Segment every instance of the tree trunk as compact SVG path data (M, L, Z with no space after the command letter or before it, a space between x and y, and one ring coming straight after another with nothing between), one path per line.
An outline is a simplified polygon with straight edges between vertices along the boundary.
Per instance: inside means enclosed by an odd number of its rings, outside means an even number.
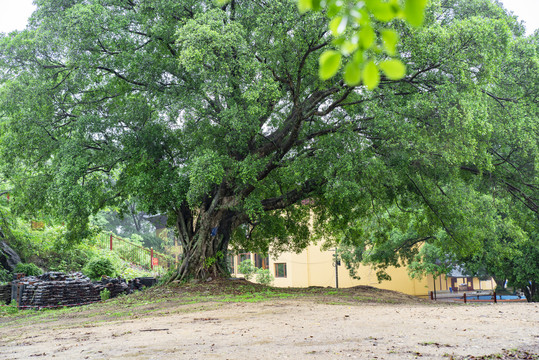
M227 251L232 231L240 224L237 213L227 209L224 205L216 206L213 200L211 206L204 206L199 209L196 221L192 218L192 213L185 205L177 214L177 231L183 248L182 261L177 273L169 281L190 279L205 280L209 278L229 277L229 272L227 262Z
M203 235L197 235L191 241L190 247L184 247L182 262L175 279L185 280L186 279L194 279L205 280L211 278L227 277L228 271L227 266L225 261L227 252L228 241L224 241L223 236L219 235L213 236L207 234Z
M531 281L528 285L523 288L524 293L526 298L528 302L538 302L539 300L539 296L537 293L538 288L537 284L533 281Z
M504 285L506 280L505 276L504 278L502 278L498 276L491 276L493 277L496 284L496 286L495 290L497 291L501 291L505 290Z

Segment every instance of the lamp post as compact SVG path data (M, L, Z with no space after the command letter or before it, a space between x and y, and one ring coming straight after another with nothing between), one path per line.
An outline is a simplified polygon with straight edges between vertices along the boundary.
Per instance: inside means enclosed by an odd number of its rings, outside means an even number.
M338 289L338 267L340 264L340 260L338 257L338 249L336 248L331 250L335 251L334 257L335 275L335 288Z

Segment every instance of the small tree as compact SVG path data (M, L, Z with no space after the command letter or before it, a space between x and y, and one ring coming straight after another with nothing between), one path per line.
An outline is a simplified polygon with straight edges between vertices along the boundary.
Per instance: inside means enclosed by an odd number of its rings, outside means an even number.
M0 266L0 283L7 282L9 281L11 277L9 271Z
M269 269L266 269L258 268L256 272L256 281L261 284L263 285L267 285L267 286L272 284L274 280L274 278Z
M414 258L414 259L409 265L409 274L412 278L416 278L420 279L424 276L429 274L433 276L434 285L439 276L443 274L447 274L455 267L451 257L444 253L443 250L429 243L425 243L422 247L419 252Z
M91 260L83 269L83 273L93 280L98 280L103 276L107 276L112 277L116 275L116 270L111 260L107 258L102 257L98 257Z
M18 263L15 268L14 272L17 273L23 273L27 276L38 276L42 274L43 273L41 269L36 265L32 263Z
M245 260L240 263L239 268L239 272L243 274L246 280L250 280L254 275L257 271L257 269L254 265L252 261L248 259Z

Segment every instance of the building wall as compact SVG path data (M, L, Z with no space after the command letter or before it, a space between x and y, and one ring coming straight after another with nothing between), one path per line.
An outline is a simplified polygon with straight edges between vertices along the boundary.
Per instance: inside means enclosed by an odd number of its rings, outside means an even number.
M276 257L270 257L267 267L275 278L273 285L277 287L307 287L311 286L336 287L336 276L334 264L334 251L322 251L318 245L311 245L299 254L291 253L284 253ZM375 271L369 266L360 266L357 272L360 277L359 281L351 276L345 266L341 264L338 268L338 285L342 288L364 285L372 286L378 288L397 291L416 296L428 296L431 291L449 291L452 278L441 275L434 280L432 276L427 276L422 279L410 279L406 267L391 267L387 271L392 280L379 283ZM477 290L481 289L486 290L493 289L495 285L493 280L481 281L477 278L462 278L455 278L457 284L465 283ZM243 276L238 271L238 266L240 262L239 255L232 257L234 264L233 276ZM286 268L286 277L276 277L276 266L284 266L279 264L283 264ZM249 258L254 262L254 254L248 254Z
M481 280L480 283L480 289L487 290L494 290L496 287L496 283L492 278L488 280Z
M437 276L435 280L432 275L428 275L426 278L427 285L428 289L428 291L434 291L432 290L441 291L448 291L451 286L451 282L449 278L444 275Z
M334 251L322 251L318 245L312 245L300 253L284 253L276 257L270 257L268 267L275 278L273 285L279 287L307 287L311 286L336 287L336 277L334 263ZM428 279L409 279L406 268L391 268L387 271L393 280L379 283L376 276L376 272L369 266L361 266L358 271L361 280L353 279L342 263L338 268L338 277L339 287L345 288L360 285L366 285L384 289L397 291L412 295L428 295ZM276 264L286 264L286 277L276 277ZM238 256L234 256L234 276L242 276L238 271L239 260ZM254 257L252 253L250 258L254 263Z

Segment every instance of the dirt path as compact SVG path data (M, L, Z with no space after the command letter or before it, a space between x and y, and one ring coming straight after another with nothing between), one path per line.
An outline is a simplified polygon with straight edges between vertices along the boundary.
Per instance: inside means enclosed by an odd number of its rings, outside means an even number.
M64 319L38 324L5 324L0 330L0 359L56 358L61 359L324 359L410 359L420 357L427 359L450 359L449 355L481 355L498 353L504 349L520 348L539 353L539 304L456 305L329 305L300 300L277 300L272 302L221 304L206 303L205 308L185 305L174 308L163 316L124 320L115 322L102 322L90 319L85 323L78 319Z

